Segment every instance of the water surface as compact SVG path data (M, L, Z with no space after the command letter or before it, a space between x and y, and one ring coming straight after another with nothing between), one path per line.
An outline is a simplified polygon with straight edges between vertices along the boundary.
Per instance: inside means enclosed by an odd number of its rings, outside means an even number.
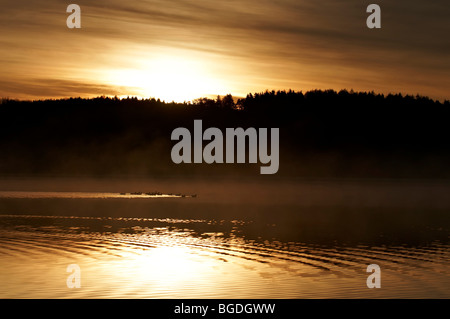
M245 201L235 197L227 200L223 193L234 194L233 189L221 188L220 194L192 183L190 190L174 187L173 193L199 193L198 198L164 197L126 198L110 189L106 192L59 192L20 190L0 191L0 298L450 298L450 247L449 242L450 224L444 199L438 203L426 200L446 191L446 185L390 185L389 191L395 190L395 196L385 191L385 187L337 183L301 183L294 190L291 183L282 195L279 185L264 191L264 185L252 189L253 193L260 191L283 201L252 197ZM368 264L379 264L382 272L382 288L369 290L366 285ZM78 264L81 270L81 288L69 289L66 284L68 274L65 270L69 264ZM306 190L319 199L322 190L323 201L311 202L311 198L297 199ZM419 189L421 198L410 198L411 189ZM359 190L352 202L349 189ZM385 199L377 202L372 197ZM256 186L248 183L247 189Z

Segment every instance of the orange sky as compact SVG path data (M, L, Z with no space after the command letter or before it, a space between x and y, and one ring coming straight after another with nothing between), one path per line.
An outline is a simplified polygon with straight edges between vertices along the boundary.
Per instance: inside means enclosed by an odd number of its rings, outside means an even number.
M30 0L25 3L15 0L1 0L0 23L0 97L31 99L108 95L152 97L180 101L206 96L231 93L236 96L244 96L248 93L282 89L306 90L313 89L349 89L387 93L422 94L438 99L450 99L450 22L450 7L446 0L424 1L415 0L377 1L382 10L382 29L373 30L366 28L366 7L372 1L330 0L309 1L305 0L123 0L73 1L81 7L82 29L68 29L66 25L68 2L55 0Z

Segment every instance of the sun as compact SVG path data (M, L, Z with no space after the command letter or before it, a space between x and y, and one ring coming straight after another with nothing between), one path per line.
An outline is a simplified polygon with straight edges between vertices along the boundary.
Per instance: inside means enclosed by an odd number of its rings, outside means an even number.
M131 88L132 95L137 95L143 98L147 98L151 97L158 98L167 102L178 102L191 101L197 98L208 96L221 94L223 91L223 85L217 75L213 74L208 66L208 62L191 58L179 56L160 56L150 58L147 60L137 61L137 67L112 70L108 76L109 82L115 86Z

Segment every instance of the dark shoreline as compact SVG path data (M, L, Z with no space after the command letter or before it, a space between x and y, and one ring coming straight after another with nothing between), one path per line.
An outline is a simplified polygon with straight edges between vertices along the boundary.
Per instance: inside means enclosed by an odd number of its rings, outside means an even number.
M171 159L171 150L175 142L170 140L173 129L182 127L192 130L195 119L202 120L204 128L215 127L223 131L227 128L280 128L279 171L275 175L285 178L295 177L308 179L363 178L387 179L392 178L450 179L450 133L448 123L450 116L450 101L441 102L418 96L386 95L364 92L332 91L308 91L307 92L275 91L249 95L235 103L233 99L223 100L200 99L194 103L166 103L154 99L140 100L134 98L122 99L102 97L91 99L76 98L27 102L6 100L0 105L0 176L84 176L101 177L124 176L160 178L182 176L188 179L207 176L228 177L254 177L260 173L260 164L174 164Z

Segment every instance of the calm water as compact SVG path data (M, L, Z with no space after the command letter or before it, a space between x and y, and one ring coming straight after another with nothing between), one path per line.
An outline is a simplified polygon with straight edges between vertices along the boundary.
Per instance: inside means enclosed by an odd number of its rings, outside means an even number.
M92 192L98 185L91 186L90 191L50 192L43 182L39 191L17 190L17 185L32 185L22 181L8 184L9 190L0 190L0 298L375 298L450 298L450 224L445 194L450 187L440 184L409 184L301 183L277 185L244 184L246 191L225 185L214 188L199 184L181 185L159 183L163 194L176 193L198 194L198 198L158 197L140 198L115 196L117 189L110 185L108 192ZM381 289L367 289L366 266L377 263L381 268ZM68 289L66 283L69 274L65 271L69 264L78 264L81 270L81 289ZM248 196L257 192L261 196Z

